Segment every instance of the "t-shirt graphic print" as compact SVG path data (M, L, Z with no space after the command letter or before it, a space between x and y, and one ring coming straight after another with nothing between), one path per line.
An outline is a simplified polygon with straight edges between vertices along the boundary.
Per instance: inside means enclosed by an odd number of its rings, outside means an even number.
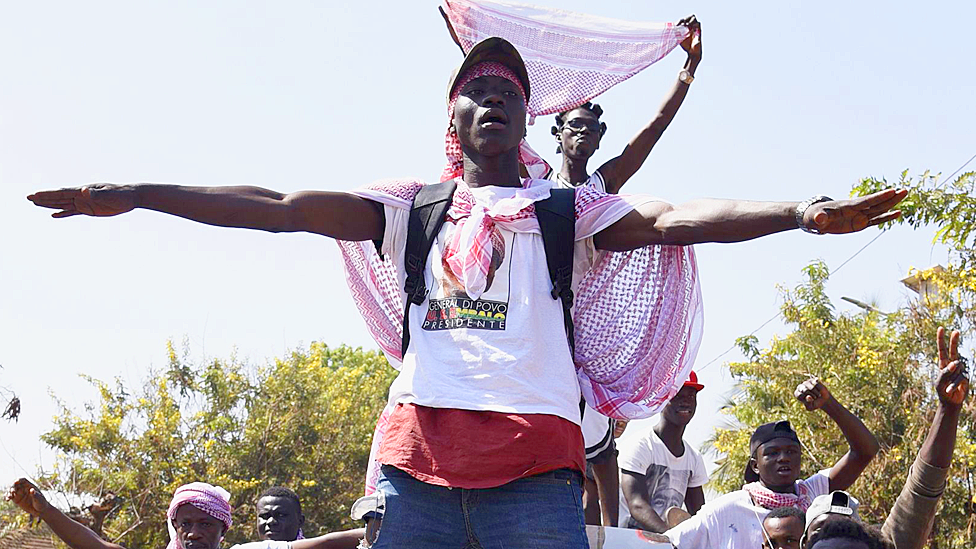
M426 314L422 324L424 330L435 331L465 328L483 330L505 330L507 317L509 310L509 284L511 273L511 257L510 248L517 234L502 230L497 227L492 228L490 240L492 247L492 253L485 290L479 299L471 299L465 291L463 284L451 269L439 247L435 247L431 252L438 255L431 263L431 269L436 286L430 294Z

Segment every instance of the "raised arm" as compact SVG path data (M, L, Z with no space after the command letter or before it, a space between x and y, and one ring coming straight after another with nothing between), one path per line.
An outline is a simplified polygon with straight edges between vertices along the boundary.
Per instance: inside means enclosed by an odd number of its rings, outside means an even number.
M678 25L686 26L691 32L681 45L687 56L683 69L692 78L678 79L671 91L664 101L655 117L630 140L620 155L604 163L599 169L605 181L607 192L614 194L638 171L679 110L688 92L692 80L702 57L701 32L700 24L694 14L679 21Z
M36 486L26 479L22 478L15 482L6 498L28 513L43 520L60 539L72 549L124 549L122 546L105 541L87 527L71 519L58 509L50 504Z
M766 202L708 199L702 199L675 206L662 202L649 202L639 206L612 225L595 235L594 242L598 248L611 251L625 251L656 244L687 245L709 242L740 242L783 231L799 228L796 217L798 202ZM802 216L802 223L808 229L827 234L839 234L853 232L897 218L901 212L890 210L907 195L907 191L891 189L848 200L831 200L813 204L806 208Z
M662 533L669 529L665 520L656 513L651 504L647 488L645 475L626 470L621 470L620 481L620 486L623 494L626 499L628 508L632 517L642 529L652 532Z
M285 194L257 187L194 187L158 184L117 185L100 183L77 188L38 192L27 196L35 205L58 210L51 216L61 218L82 214L92 216L114 216L139 208L153 210L216 226L244 228L276 232L309 232L346 240L382 239L384 224L383 208L377 203L343 192L303 191Z
M915 461L910 470L904 486L882 527L883 534L901 549L921 549L927 542L938 505L944 491L956 440L959 416L969 391L968 373L964 362L958 355L959 331L953 331L946 346L945 331L941 326L937 332L940 374L935 387L939 402L932 424Z
M810 411L821 409L837 424L849 444L850 449L829 471L829 491L845 490L852 485L870 462L878 453L880 446L876 438L860 419L855 416L840 403L820 380L812 378L800 383L795 392L796 398Z

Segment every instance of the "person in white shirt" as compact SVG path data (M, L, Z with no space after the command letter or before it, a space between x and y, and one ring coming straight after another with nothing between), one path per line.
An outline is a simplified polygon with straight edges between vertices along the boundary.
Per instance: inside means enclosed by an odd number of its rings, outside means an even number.
M694 516L704 503L703 486L708 479L703 458L697 451L683 440L684 431L696 412L698 392L705 387L698 382L696 374L692 372L689 379L663 409L658 424L644 435L623 439L620 445L618 460L621 488L618 526L661 533L668 529L666 513L670 507L686 507L688 512Z
M742 489L725 495L706 504L696 515L664 533L678 549L755 549L765 542L761 524L769 510L794 505L805 511L816 497L833 491L846 489L854 482L878 451L879 445L875 437L865 425L833 397L823 383L812 377L797 387L794 395L810 411L821 409L836 423L850 445L850 449L832 468L823 470L806 479L800 480L801 460L801 446L798 436L786 420L758 426L750 441L750 458L744 474L746 483Z

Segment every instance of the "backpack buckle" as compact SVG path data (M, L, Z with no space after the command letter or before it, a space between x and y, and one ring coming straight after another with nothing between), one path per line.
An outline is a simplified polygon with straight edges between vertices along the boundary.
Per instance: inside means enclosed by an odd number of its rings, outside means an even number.
M427 288L423 276L408 276L405 282L404 290L407 295L407 299L412 303L418 305L422 304L427 295Z
M562 300L564 307L568 309L572 307L574 298L574 294L571 288L572 272L570 268L560 268L553 286L551 293L552 298Z

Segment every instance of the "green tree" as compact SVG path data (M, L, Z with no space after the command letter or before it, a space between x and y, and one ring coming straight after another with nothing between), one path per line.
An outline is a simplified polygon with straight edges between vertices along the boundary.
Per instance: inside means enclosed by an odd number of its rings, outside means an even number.
M803 440L805 475L833 465L848 448L839 430L819 412L809 413L792 397L794 388L810 374L818 376L840 400L875 433L883 449L850 490L862 501L861 513L867 521L881 523L897 496L931 422L935 406L936 353L935 332L939 325L962 331L964 342L976 328L976 255L973 250L976 209L973 193L976 174L970 172L943 186L929 172L912 181L905 172L899 185L912 191L901 207L904 214L898 222L914 226L935 225L936 239L952 249L951 263L944 269L912 270L917 280L931 283L939 291L924 293L889 315L874 310L856 314L838 314L823 288L829 274L825 264L816 262L804 269L805 281L791 290L782 290L782 313L790 332L785 337L775 337L763 348L753 335L737 340L746 360L728 365L739 386L723 410L728 416L727 426L717 429L708 445L723 459L711 482L719 493L740 488L747 458L749 436L756 425L778 419L789 419ZM970 397L961 418L952 472L932 536L931 547L969 548L976 544L976 486L976 431L974 398ZM858 183L853 192L864 195L890 186L886 181L868 178Z
M128 388L119 380L109 383L85 377L99 392L98 403L88 403L80 414L62 405L52 429L42 439L60 454L52 470L38 478L44 488L62 492L75 500L100 501L111 492L119 502L103 523L104 536L130 547L164 547L168 541L165 514L172 493L179 485L198 480L220 485L231 491L235 525L226 537L231 544L256 538L253 503L261 490L276 484L291 486L303 499L307 533L312 534L352 527L347 508L361 494L372 432L395 373L380 353L342 346L332 349L317 342L257 370L249 369L234 357L195 366L188 358L188 352L178 353L170 341L168 365L161 371L151 373L140 388Z

